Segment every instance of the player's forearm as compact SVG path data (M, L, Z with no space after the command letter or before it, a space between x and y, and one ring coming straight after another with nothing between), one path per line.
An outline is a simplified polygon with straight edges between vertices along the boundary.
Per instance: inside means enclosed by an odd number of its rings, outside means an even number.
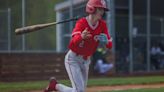
M107 48L111 49L113 44L112 43L112 39L111 37L108 41L107 46L106 44L106 48Z

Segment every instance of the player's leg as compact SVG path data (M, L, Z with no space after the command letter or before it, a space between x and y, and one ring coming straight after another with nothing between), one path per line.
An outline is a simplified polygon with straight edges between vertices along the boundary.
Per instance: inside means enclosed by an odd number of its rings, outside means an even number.
M82 73L84 84L84 89L86 89L88 80L88 78L89 66L91 61L89 60L85 61L82 62L84 63L80 66L84 67L82 69Z
M66 85L58 84L57 86L57 90L60 92L84 92L85 86L84 88L84 83L82 75L82 72L80 68L79 58L71 51L69 51L66 56L65 59L65 66L69 77L72 84L72 88L70 87L64 86Z
M113 64L103 64L101 67L101 73L105 73L112 69L113 68Z
M96 61L96 65L95 66L96 70L100 73L102 72L102 67L103 63L102 59L100 59Z

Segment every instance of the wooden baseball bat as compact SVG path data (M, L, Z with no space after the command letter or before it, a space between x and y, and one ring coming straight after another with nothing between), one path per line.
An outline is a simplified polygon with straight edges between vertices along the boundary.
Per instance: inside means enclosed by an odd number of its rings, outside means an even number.
M62 21L49 23L41 24L34 25L30 26L23 27L21 28L17 28L15 31L16 35L19 35L32 32L37 31L44 28L54 25L67 22L73 21L79 19L79 17L74 17L76 18L67 19Z

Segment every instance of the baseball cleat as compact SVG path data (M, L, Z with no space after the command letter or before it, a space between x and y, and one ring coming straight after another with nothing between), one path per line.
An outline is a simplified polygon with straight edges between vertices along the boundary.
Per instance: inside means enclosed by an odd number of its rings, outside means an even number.
M55 77L51 77L50 80L50 82L48 86L44 91L44 92L57 91L56 88L57 81Z

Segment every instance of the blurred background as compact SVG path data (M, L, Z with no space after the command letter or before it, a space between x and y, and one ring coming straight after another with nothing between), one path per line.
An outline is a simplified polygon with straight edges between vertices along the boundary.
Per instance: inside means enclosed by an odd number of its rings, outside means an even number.
M47 23L56 21L60 21L78 16L82 17L86 15L85 11L85 7L87 0L23 0L0 0L0 80L31 79L36 79L36 76L43 76L39 79L45 79L53 75L57 75L66 77L63 61L64 61L64 56L68 49L67 47L71 37L71 33L73 28L76 21L73 21L46 28L39 31L23 35L15 35L14 31L16 28L23 27L36 24ZM112 74L122 74L145 73L156 73L163 72L164 68L164 11L163 13L164 5L163 7L164 0L106 0L108 8L111 10L105 13L104 19L106 20L109 30L109 32L113 38L112 61L114 65L114 69L112 70ZM91 74L95 74L92 68L91 70ZM11 74L16 77L15 78L11 77ZM33 76L30 75L33 74Z

